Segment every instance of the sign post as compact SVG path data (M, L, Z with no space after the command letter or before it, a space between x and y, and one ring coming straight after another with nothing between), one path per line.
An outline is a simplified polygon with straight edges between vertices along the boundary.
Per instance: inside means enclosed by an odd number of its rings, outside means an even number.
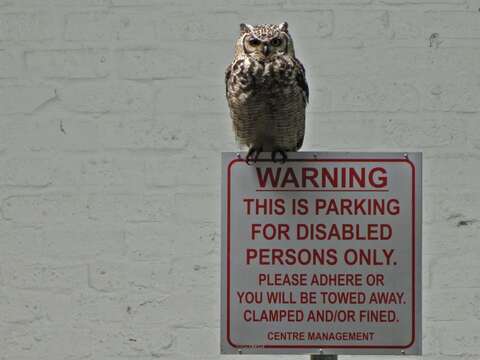
M336 354L421 354L421 153L369 153L303 152L289 154L288 162L281 164L261 159L254 165L247 164L243 155L223 152L222 211L222 275L221 352L228 354L311 354L311 360L336 360Z
M310 358L310 360L337 360L337 355L311 355Z

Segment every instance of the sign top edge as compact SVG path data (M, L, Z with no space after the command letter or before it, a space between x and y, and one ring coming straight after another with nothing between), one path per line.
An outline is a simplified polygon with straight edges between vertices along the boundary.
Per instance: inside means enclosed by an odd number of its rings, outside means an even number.
M356 155L360 154L373 155L383 155L381 154L390 155L396 155L403 156L406 154L423 154L423 151L322 151L307 151L289 152L286 153L290 154L306 155L319 154L332 154L336 155L343 154ZM230 155L243 154L247 153L247 151L223 151L220 153ZM267 150L266 153L270 153Z

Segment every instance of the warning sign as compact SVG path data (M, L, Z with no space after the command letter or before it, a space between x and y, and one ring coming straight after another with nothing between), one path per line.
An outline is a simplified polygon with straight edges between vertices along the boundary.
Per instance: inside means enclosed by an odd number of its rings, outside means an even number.
M244 162L245 154L223 153L222 218L222 290L221 353L311 353L338 354L421 354L421 153L291 153L287 162L282 164L260 159L254 166Z

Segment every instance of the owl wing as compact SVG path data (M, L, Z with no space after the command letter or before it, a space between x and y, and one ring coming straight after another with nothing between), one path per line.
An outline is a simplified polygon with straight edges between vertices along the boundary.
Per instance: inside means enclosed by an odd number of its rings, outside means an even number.
M228 99L228 82L231 75L232 69L232 64L231 64L227 66L225 73L225 77L226 95Z
M305 108L309 100L309 89L305 74L305 69L303 65L299 60L295 58L294 60L296 64L296 70L297 68L295 79L297 85L300 89L302 93L303 97L303 105L302 114L299 119L300 123L299 121L297 132L297 142L295 151L301 148L303 144L305 131Z
M309 99L309 90L305 75L305 69L302 63L297 59L295 59L297 66L298 71L297 72L296 79L297 85L301 88L303 93L303 97L305 105L308 103Z

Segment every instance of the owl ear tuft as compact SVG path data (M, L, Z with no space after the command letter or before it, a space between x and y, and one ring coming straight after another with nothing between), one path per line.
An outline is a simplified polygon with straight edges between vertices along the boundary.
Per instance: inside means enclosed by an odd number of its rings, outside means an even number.
M245 23L241 23L240 26L240 34L242 35L246 33L252 32L253 30L253 26Z
M286 22L281 22L283 23L279 24L279 28L281 30L279 31L288 32L288 23Z

